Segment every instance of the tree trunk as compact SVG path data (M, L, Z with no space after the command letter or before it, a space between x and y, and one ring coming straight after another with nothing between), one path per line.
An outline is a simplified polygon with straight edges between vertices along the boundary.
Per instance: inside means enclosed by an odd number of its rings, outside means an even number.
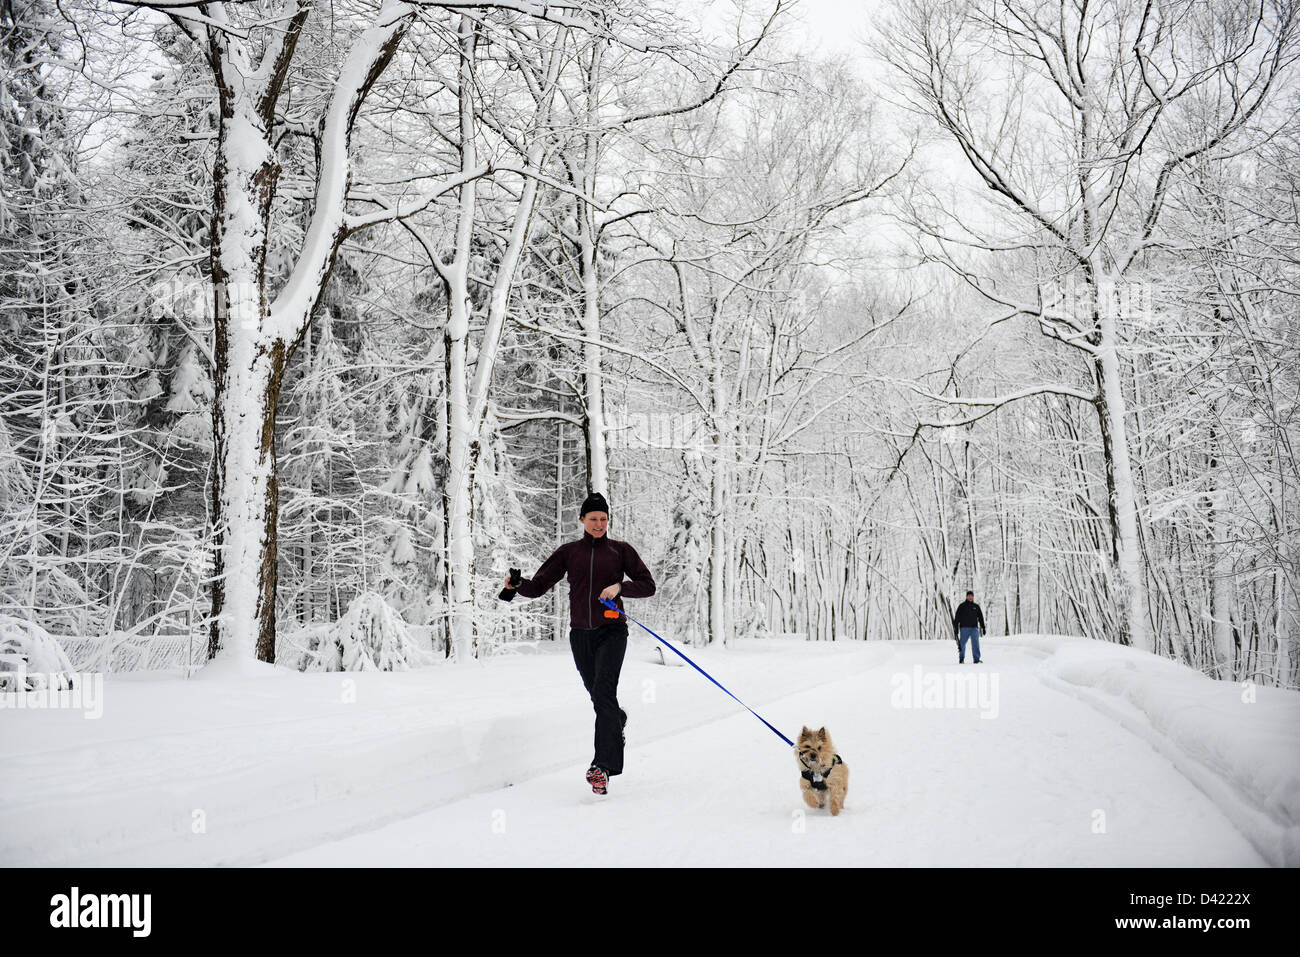
M262 332L269 310L264 286L270 209L280 169L264 125L250 98L225 90L221 99L221 117L215 170L211 252L215 326L215 392L213 406L214 468L211 492L215 553L212 619L209 640L209 658L223 655L240 660L275 661L276 525L278 502L274 449L275 411L283 373L284 349L281 343L266 341Z
M457 289L453 296L446 336L448 413L447 422L448 471L445 491L447 506L447 580L452 648L458 661L468 661L473 655L474 626L471 578L473 552L470 531L470 512L472 489L470 423L467 388L467 343L469 323L468 301Z
M603 403L603 379L601 365L602 349L593 341L588 341L583 344L585 369L584 380L588 477L588 490L609 495L606 431ZM596 246L584 229L580 251L583 267L583 309L582 332L586 339L599 341L601 334L601 320L599 308L599 288L596 259Z
M713 363L712 377L712 415L714 423L710 513L711 529L710 582L709 596L710 600L710 642L726 642L728 636L725 593L725 570L727 551L725 516L727 506L726 491L726 457L725 444L732 439L724 430L726 398L722 373L722 358L717 340L717 313L715 309L715 324L709 332Z
M454 260L443 270L448 302L448 319L445 333L447 389L447 440L448 470L445 490L447 551L446 564L450 644L457 661L466 662L473 656L474 624L471 578L473 550L470 531L472 434L469 401L468 343L471 305L469 299L469 265L477 193L475 181L471 179L460 187ZM460 58L458 85L461 170L467 173L477 166L475 117L472 96L477 39L474 20L462 15L458 31Z
M1209 460L1209 468L1211 484L1209 525L1212 560L1211 565L1210 609L1215 660L1215 671L1220 679L1232 681L1235 671L1235 653L1232 628L1233 589L1232 584L1232 567L1228 537L1228 529L1222 504L1217 497L1219 459L1217 431L1211 423L1209 434L1212 450ZM1215 415L1219 414L1219 409L1212 409Z
M1126 404L1123 392L1118 347L1116 322L1108 304L1100 303L1097 324L1100 334L1096 348L1095 371L1098 388L1097 411L1101 435L1107 485L1112 548L1111 561L1117 573L1115 582L1121 642L1154 653L1154 643L1148 626L1145 577L1138 534L1137 498L1131 464L1126 422Z

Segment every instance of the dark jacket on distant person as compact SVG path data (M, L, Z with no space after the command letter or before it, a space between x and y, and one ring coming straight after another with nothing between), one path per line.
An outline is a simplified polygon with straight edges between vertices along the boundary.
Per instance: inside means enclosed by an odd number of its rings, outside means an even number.
M517 589L518 594L527 598L541 597L563 577L568 576L571 628L584 630L598 628L611 622L603 616L606 608L599 600L600 592L612 584L621 584L619 596L613 601L622 610L622 598L645 598L654 595L656 587L650 572L634 548L628 543L610 539L607 535L596 539L585 531L581 539L561 545L542 565L533 578L522 580Z
M957 636L961 627L978 627L982 636L986 630L984 618L979 605L972 601L967 600L960 604L957 608L953 618L954 636Z

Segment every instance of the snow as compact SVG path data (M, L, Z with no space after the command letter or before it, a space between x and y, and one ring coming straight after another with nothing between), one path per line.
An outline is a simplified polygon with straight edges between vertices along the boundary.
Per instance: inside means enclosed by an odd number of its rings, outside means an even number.
M300 670L350 672L379 670L383 671L408 670L414 664L428 663L433 656L419 648L402 616L377 592L363 592L352 600L344 616L332 625L312 632Z
M200 360L198 350L190 344L184 351L171 382L168 400L164 407L166 411L179 415L188 415L205 411L213 398L213 387L211 379Z
M1148 742L1207 793L1215 793L1216 801L1237 827L1249 836L1271 863L1281 866L1300 866L1300 702L1300 692L1218 681L1171 661L1118 645L1077 642L1045 645L1041 640L1021 639L1014 645L1050 654L1043 667L1043 680L1087 703Z
M0 861L8 865L738 865L743 866L932 865L1295 866L1300 692L1256 689L1254 704L1239 703L1243 690L1141 652L1067 637L987 638L984 665L956 665L951 642L816 643L758 638L690 654L784 733L826 725L852 774L846 809L836 818L803 806L791 749L692 669L663 667L648 637L633 636L620 683L620 699L630 716L627 766L604 799L592 795L581 776L590 757L591 710L565 645L541 643L535 652L399 672L301 673L265 665L252 680L227 661L205 668L197 681L172 673L109 675L103 688L103 718L88 722L76 710L0 711ZM915 681L917 666L950 687L958 674L971 691L966 707L900 706L899 683Z
M0 689L11 690L22 684L25 689L67 689L74 668L57 640L36 623L6 615L0 615Z

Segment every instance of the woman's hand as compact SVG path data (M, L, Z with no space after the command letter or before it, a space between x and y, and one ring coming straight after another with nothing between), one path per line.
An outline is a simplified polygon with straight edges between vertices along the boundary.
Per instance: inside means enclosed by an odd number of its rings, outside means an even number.
M602 590L599 597L603 599L613 600L615 598L621 593L621 584L614 584Z
M505 587L513 590L516 586L512 584L512 575L507 575L505 579Z

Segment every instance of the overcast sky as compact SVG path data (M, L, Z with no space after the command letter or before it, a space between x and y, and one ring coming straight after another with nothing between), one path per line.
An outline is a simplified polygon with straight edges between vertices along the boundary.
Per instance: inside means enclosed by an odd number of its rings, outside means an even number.
M809 38L829 50L840 52L852 52L860 49L862 39L866 35L870 16L880 10L885 5L879 0L798 0L795 16L805 22Z

